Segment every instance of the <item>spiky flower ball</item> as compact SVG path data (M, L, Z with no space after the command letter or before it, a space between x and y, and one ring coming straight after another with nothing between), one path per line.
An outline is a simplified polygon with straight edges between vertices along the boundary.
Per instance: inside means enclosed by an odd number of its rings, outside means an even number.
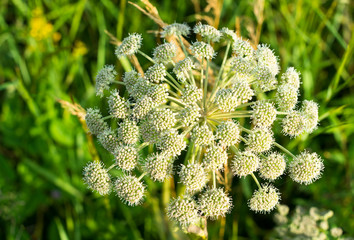
M201 191L203 187L204 187L208 180L207 175L204 168L202 164L196 163L192 163L194 164L182 165L180 170L178 174L179 174L180 178L180 183L181 183L186 186L186 191L193 194L193 193Z
M177 222L178 223L182 226L187 226L189 225L197 222L199 218L198 212L197 210L197 206L194 200L190 198L186 197L185 198L177 197L179 198L172 199L172 200L169 204L167 210L167 214L170 219Z
M191 58L190 57L186 57L185 59L180 61L176 63L175 68L174 66L173 71L176 75L177 79L181 81L181 82L185 82L187 79L191 77L190 74L191 70L196 67L195 66Z
M255 52L253 47L251 46L250 42L241 38L236 38L232 46L233 53L237 56L243 58L247 58L253 60L255 56Z
M270 49L268 45L263 44L259 44L255 53L255 54L258 64L260 64L268 68L273 76L277 75L279 71L279 68L278 59L275 55L273 51L273 50Z
M199 34L206 40L208 41L209 40L212 42L218 42L220 39L221 35L220 31L210 25L202 24L199 22L194 28L194 33Z
M125 119L124 121L119 124L118 133L118 135L121 141L125 144L130 145L135 144L138 142L139 138L139 127L138 127L136 122L132 120L128 119Z
M203 124L203 125L195 127L192 132L192 139L196 145L205 146L211 144L214 139L214 137L213 133L209 127L208 128L207 124Z
M123 119L127 117L128 113L128 105L129 105L127 101L118 94L120 93L116 90L113 90L108 98L109 111L111 115L115 118L119 118Z
M134 113L132 114L135 119L139 120L145 117L156 105L156 104L152 98L146 95L145 96L138 100L132 111Z
M320 178L323 168L324 168L322 160L316 153L309 153L305 151L304 151L294 159L293 160L289 165L289 169L290 177L296 182L307 185L310 184Z
M164 152L160 153L155 153L148 155L144 163L144 167L145 171L149 174L152 179L156 181L162 182L167 178L172 175L173 171L173 162L170 157L168 153Z
M221 188L212 188L214 189L209 189L204 192L199 198L198 205L202 215L210 219L214 220L216 219L220 216L224 217L231 209L232 207L232 198Z
M114 155L114 159L118 167L122 169L122 170L129 171L133 170L136 166L138 161L138 154L137 149L131 146L127 145L121 145L115 149Z
M289 67L286 71L286 72L282 74L281 78L283 82L284 83L289 84L289 85L294 87L295 89L299 89L300 85L300 74L295 68L291 67Z
M164 43L155 48L154 52L153 53L153 58L155 62L165 64L171 61L176 56L177 48L173 43Z
M203 42L197 41L193 43L191 47L191 50L195 57L200 58L205 58L208 60L212 59L216 55L214 50L212 46L210 44Z
M289 84L282 84L277 88L276 99L277 104L279 109L282 111L289 111L294 109L298 100L298 91L296 88Z
M259 189L255 190L252 197L248 202L250 209L256 212L264 213L268 213L275 208L278 203L280 199L280 195L277 189L273 186L269 184L265 184Z
M134 176L130 175L124 175L122 176L117 178L117 179L114 184L114 189L118 197L129 205L132 206L140 205L143 201L143 199L145 191L145 187L143 183L139 181L139 179Z
M123 39L123 42L116 48L115 53L118 58L125 56L130 56L134 54L139 50L141 46L142 38L140 34L134 33L133 34L129 34L129 36Z
M104 131L109 129L108 125L102 118L102 114L101 116L100 110L96 109L88 108L85 116L85 120L88 128L91 133L97 135Z
M218 107L221 110L225 112L229 112L234 110L240 103L239 99L235 96L233 90L231 89L226 89L222 88L217 91L216 96L214 102Z
M84 168L83 173L83 179L88 188L98 192L101 195L106 195L110 193L111 189L111 180L109 175L107 171L101 162L95 161L96 162L91 162L87 164Z
M166 69L164 65L160 63L161 64L154 64L153 66L149 67L145 74L145 78L151 82L154 83L158 83L162 82L167 74Z
M313 101L304 100L302 104L301 112L304 117L304 128L307 133L311 133L314 129L315 130L318 124L318 104Z
M202 90L195 86L191 85L186 85L182 93L181 100L188 105L197 105L197 102L201 100L203 96L202 95Z
M177 120L174 113L169 109L168 108L165 108L161 109L155 109L152 111L150 113L147 117L150 122L154 128L158 131L160 131L172 128L175 124L176 124Z
M194 124L198 121L201 116L200 111L202 110L196 105L191 105L186 107L180 112L180 113L178 117L183 125L184 126L189 126Z
M259 167L259 157L250 151L243 151L245 152L241 152L233 158L232 164L231 167L233 174L238 176L240 177L244 177L256 171Z
M105 149L111 153L113 153L118 145L119 144L119 140L115 132L111 129L106 129L97 136L99 141Z
M283 154L282 154L274 152L263 158L260 161L260 165L259 172L261 177L268 180L273 181L279 177L283 174L286 168L286 162Z
M114 70L114 66L112 65L105 65L99 72L96 77L96 87L95 85L96 91L96 95L102 97L103 97L104 93L104 90L108 90L111 83L114 81L117 74L118 73Z
M300 112L296 111L291 111L283 120L282 122L283 132L286 135L290 135L288 136L294 137L298 136L304 132L304 128L305 122L306 122L304 117Z
M255 152L259 153L267 151L270 149L274 141L273 134L269 129L265 128L255 128L249 133L247 141L248 149Z
M238 124L233 121L224 121L226 122L222 122L218 127L216 131L215 137L218 141L219 140L220 145L227 147L234 145L238 143L240 138L240 130Z
M173 23L173 24L168 25L164 27L162 32L161 35L163 37L174 35L177 36L183 35L184 36L188 36L190 32L190 27L186 24L177 23Z
M216 171L221 170L223 169L225 164L227 164L228 156L226 151L220 146L216 145L212 145L206 149L206 151L204 155L203 162L207 170L208 169L210 171Z
M261 101L257 101L253 106L253 113L252 118L253 120L253 124L258 127L270 127L276 119L277 111L273 104L269 102Z
M181 153L186 147L186 143L184 140L183 135L178 134L178 132L174 130L170 130L172 131L165 132L163 136L161 137L161 141L159 145L159 149L160 149L163 151L170 153L171 156L174 157L179 156Z

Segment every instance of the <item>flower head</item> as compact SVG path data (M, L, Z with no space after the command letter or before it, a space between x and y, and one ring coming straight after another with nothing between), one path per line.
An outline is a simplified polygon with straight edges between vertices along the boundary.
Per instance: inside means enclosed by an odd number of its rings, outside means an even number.
M228 146L234 145L238 143L240 139L240 130L238 124L233 121L225 121L220 124L217 129L216 132L215 138L219 140L219 143L223 146L230 147Z
M101 162L98 162L94 161L96 162L91 162L87 164L84 168L83 173L83 179L86 185L91 189L98 192L101 195L106 195L110 193L111 189L111 181L110 176L105 168Z
M181 183L186 186L186 191L189 193L193 193L201 191L203 187L204 187L208 180L207 175L204 168L202 164L197 163L193 163L195 164L182 165L180 170L178 174L179 174L180 178L180 183Z
M217 42L220 40L221 34L217 29L209 25L203 24L202 24L199 22L194 28L194 33L199 34L205 39L213 42Z
M98 96L103 97L104 91L109 89L109 85L115 80L117 73L115 70L113 65L105 65L99 72L96 77L96 86L95 84L96 94Z
M313 101L304 100L302 103L302 105L301 112L304 118L304 130L308 133L310 133L317 128L318 122L318 104Z
M261 101L257 101L253 106L253 113L252 117L253 121L253 124L258 127L270 127L276 119L277 111L273 104L269 102Z
M165 64L171 61L176 56L177 48L173 43L164 43L155 48L154 52L153 53L153 58L155 62Z
M267 213L274 209L278 203L280 199L280 195L277 189L271 185L267 185L262 185L262 187L254 192L252 197L248 202L250 209L256 212L265 213Z
M192 139L196 145L205 146L211 144L214 139L214 137L213 133L206 124L201 125L203 126L197 126L193 129L192 134Z
M209 189L204 192L199 198L198 204L199 208L199 209L204 216L213 220L217 219L220 216L224 217L226 213L227 213L231 210L232 206L232 200L230 196L221 188L215 188L213 189Z
M123 169L121 170L129 171L133 170L136 166L138 162L138 154L137 149L131 146L127 145L121 145L116 148L114 154L114 158L115 162L119 168Z
M148 156L144 163L144 167L145 171L149 174L152 179L156 181L162 182L170 176L172 175L173 171L173 162L168 154L168 153L163 152L161 153L155 153L148 155Z
M145 186L139 180L139 179L134 176L130 175L124 175L116 179L114 186L114 190L116 191L117 195L122 201L131 206L139 205L142 203L145 191Z
M190 47L193 54L198 58L205 58L208 60L209 60L215 57L216 54L212 46L211 45L204 42L197 41L193 43L191 47Z
M289 67L286 71L286 72L282 74L281 78L283 82L284 83L288 84L292 86L296 89L299 89L300 85L300 74L295 68L291 67Z
M268 180L273 181L283 174L285 170L286 166L286 162L283 154L278 154L280 153L273 152L264 158L260 160L260 165L259 172L261 177Z
M306 185L310 184L320 178L322 172L324 168L323 162L322 161L320 157L315 153L309 153L305 151L306 152L303 152L294 159L293 160L289 165L289 169L290 177L295 181L301 184L305 184Z
M125 119L124 121L119 124L118 133L120 139L123 143L128 145L132 145L137 143L139 139L139 127L138 127L136 122L132 120L128 119Z
M177 222L181 225L183 226L187 226L191 224L196 223L199 218L196 202L190 198L186 197L185 198L177 197L179 198L172 199L172 200L169 204L167 210L167 214L169 218Z
M122 119L126 118L128 114L128 110L129 104L125 99L120 96L118 91L117 90L113 90L108 98L109 111L111 115L115 118L122 118Z
M145 74L145 78L151 82L154 83L158 83L162 82L167 74L166 69L164 65L160 63L161 64L154 64L153 66L149 67Z
M118 146L119 142L118 137L117 137L115 132L111 129L109 128L98 134L98 139L99 141L105 149L111 153L113 153L116 147Z
M141 34L133 33L134 34L129 34L129 36L125 38L124 37L122 44L117 47L115 51L116 56L119 58L123 57L124 56L130 56L136 53L140 49L142 40Z
M205 154L204 153L203 163L206 169L210 171L216 171L221 170L223 169L225 164L227 164L228 156L227 152L220 146L216 145L212 145L208 147Z
M161 34L162 37L165 37L173 35L178 36L182 35L184 36L188 36L190 32L190 28L187 24L183 23L184 24L178 23L172 23L174 24L167 25L167 26L163 28L163 30Z
M234 159L233 159L231 168L233 173L238 176L240 177L244 177L258 170L259 164L259 158L255 154L250 151L243 151L245 152L240 152L239 155L235 155Z
M85 116L85 120L88 128L91 133L97 135L104 131L109 129L108 125L102 118L102 114L101 116L100 110L96 109L88 108Z
M184 83L186 80L186 79L190 77L190 73L193 68L195 68L195 66L191 58L190 57L186 57L186 58L176 63L175 68L174 66L173 71L176 75L177 79Z
M273 134L269 129L265 128L260 128L256 127L248 136L248 142L247 140L248 149L255 152L259 153L267 151L270 149L274 141Z

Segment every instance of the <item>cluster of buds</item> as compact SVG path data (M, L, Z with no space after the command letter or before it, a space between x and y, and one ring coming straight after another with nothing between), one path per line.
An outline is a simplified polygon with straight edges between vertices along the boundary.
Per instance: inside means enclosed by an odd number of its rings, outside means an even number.
M167 209L167 215L184 227L197 223L203 217L214 220L230 212L232 208L232 195L228 193L225 179L231 175L222 177L221 172L230 173L239 178L252 177L258 186L248 203L251 210L261 213L268 213L278 205L280 198L280 193L274 185L274 181L286 173L296 182L303 184L310 184L319 178L323 170L323 163L319 155L306 150L295 156L283 146L276 142L272 127L275 121L280 121L283 134L293 137L312 132L318 125L318 105L310 100L298 101L300 82L300 73L291 66L278 78L280 70L278 58L267 45L261 44L255 47L248 41L237 36L235 32L225 28L218 30L211 26L199 23L193 28L194 33L200 36L200 40L190 44L182 37L188 37L192 29L186 24L174 23L164 28L161 35L173 40L155 47L152 57L140 51L142 36L136 33L129 35L115 50L117 57L139 55L150 61L151 65L144 74L134 70L124 73L121 81L116 78L117 74L113 66L105 66L98 74L96 80L96 92L99 97L107 96L109 115L104 117L98 109L87 109L86 122L90 131L112 155L113 164L107 170L100 161L89 163L84 169L84 180L88 187L102 195L108 194L113 191L126 203L131 206L142 204L146 189L142 178L149 177L155 181L162 182L171 177L177 178L181 194L172 200ZM218 55L214 49L219 49L226 47L220 66L214 58ZM115 89L108 91L112 84L124 85L125 91L124 97ZM123 173L114 180L108 172L115 167ZM143 158L141 153L149 146L149 154ZM266 97L269 91L275 91L274 98ZM259 177L265 182L260 184Z

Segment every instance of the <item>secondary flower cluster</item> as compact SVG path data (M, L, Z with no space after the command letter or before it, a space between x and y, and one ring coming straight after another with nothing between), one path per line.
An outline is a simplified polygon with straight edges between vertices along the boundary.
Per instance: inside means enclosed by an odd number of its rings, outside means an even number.
M140 51L142 36L136 33L130 35L114 50L118 58L138 54L152 62L143 75L134 70L124 73L121 81L116 80L117 74L113 66L107 65L96 76L96 92L99 97L107 96L109 115L104 117L99 109L87 109L86 122L90 132L96 136L103 147L112 154L113 165L106 169L100 161L89 163L84 169L84 180L89 188L103 195L115 191L118 197L129 205L137 205L142 203L146 189L142 179L145 175L155 181L162 182L173 176L177 179L183 194L172 200L167 209L168 216L183 226L197 223L201 217L215 219L228 213L232 207L232 199L229 193L225 190L223 178L220 173L226 168L239 178L251 176L258 186L249 202L250 210L263 213L270 212L280 201L280 193L272 183L286 172L296 183L309 184L319 178L323 169L322 161L318 154L304 151L295 156L276 141L272 129L274 121L280 121L283 133L291 137L296 137L303 133L310 133L316 128L318 120L318 106L315 102L306 100L301 103L298 101L300 82L300 74L292 66L278 77L280 70L278 58L267 45L261 44L254 48L250 42L239 37L232 31L226 28L218 30L211 26L199 23L193 28L194 33L200 35L200 40L187 45L181 39L190 35L191 29L185 24L174 23L164 28L162 36L175 40L161 44L155 48L152 57ZM214 58L218 55L213 48L227 46L220 66ZM116 83L124 86L126 92L123 97L115 88L108 93L109 86ZM119 169L124 173L114 180L108 172L114 168ZM141 157L144 148L149 146L150 152L146 157ZM274 98L267 98L264 93L275 90ZM177 51L183 51L184 58L177 58ZM259 184L256 174L266 182ZM135 176L140 171L140 177Z

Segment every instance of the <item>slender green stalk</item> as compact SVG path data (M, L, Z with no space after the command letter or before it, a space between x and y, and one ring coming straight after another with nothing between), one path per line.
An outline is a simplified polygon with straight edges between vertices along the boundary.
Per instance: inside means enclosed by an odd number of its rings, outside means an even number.
M185 107L185 104L178 99L170 96L168 96L167 99L170 100L170 101L175 103L183 107Z
M216 187L216 180L215 171L213 171L212 175L213 173L213 189L217 188Z
M148 142L145 142L143 143L142 144L138 146L137 150L140 151L144 148L150 145L149 144Z
M109 115L104 117L103 116L102 120L106 120L114 117L111 115Z
M144 57L151 62L155 64L155 61L149 56L140 50L138 50L138 53L142 55Z
M207 96L208 82L209 64L209 60L207 60L207 64L205 76L204 85L204 94L203 103L204 111L207 112L207 108L206 104L207 100Z
M182 49L184 53L186 58L188 55L189 55L181 38L179 34L178 36L178 39L182 48Z
M294 155L288 150L279 144L275 142L273 144L284 152L291 156L292 158L296 158L296 156Z
M140 181L146 174L147 176L147 172L145 172L141 174L138 179Z
M118 165L116 164L112 164L108 169L107 167L107 172L108 172L116 166Z
M113 83L121 85L125 85L123 86L127 85L123 82L119 81L113 81Z
M250 174L256 183L259 188L260 190L261 188L260 184L256 177L252 172L251 174Z

